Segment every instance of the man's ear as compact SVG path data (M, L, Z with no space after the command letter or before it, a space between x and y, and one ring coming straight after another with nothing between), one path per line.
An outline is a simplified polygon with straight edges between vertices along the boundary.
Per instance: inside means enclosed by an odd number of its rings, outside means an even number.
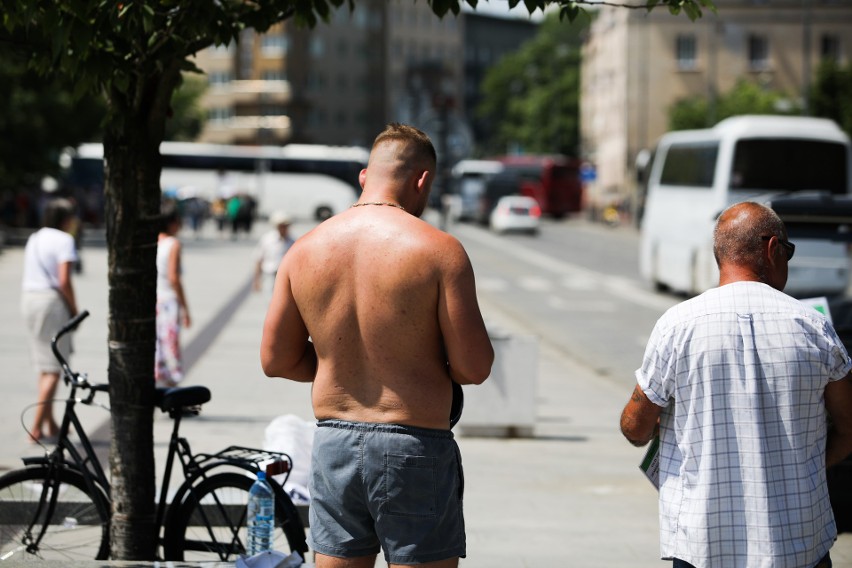
M422 193L427 190L430 186L429 187L430 180L433 174L430 170L423 170L416 179L416 184L418 192Z
M781 245L776 236L774 236L768 241L766 250L767 252L767 259L771 266L775 266L780 261L779 256L783 251L781 251Z
M362 189L364 189L366 181L367 173L367 169L365 168L360 171L359 176L359 183Z

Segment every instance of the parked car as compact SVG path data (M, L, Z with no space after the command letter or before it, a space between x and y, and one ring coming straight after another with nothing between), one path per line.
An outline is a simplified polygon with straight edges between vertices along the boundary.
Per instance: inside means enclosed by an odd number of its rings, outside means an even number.
M538 232L541 214L541 209L537 201L531 197L515 195L501 197L490 215L490 227L496 232L519 231L535 234Z

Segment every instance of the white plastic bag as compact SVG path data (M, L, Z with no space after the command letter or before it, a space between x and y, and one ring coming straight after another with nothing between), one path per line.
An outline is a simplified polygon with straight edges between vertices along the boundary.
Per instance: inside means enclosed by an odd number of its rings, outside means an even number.
M263 449L270 451L284 452L292 458L292 470L284 488L295 504L308 504L310 500L308 488L314 433L316 429L316 423L305 421L294 415L283 415L274 419L266 428ZM273 476L280 484L285 474Z

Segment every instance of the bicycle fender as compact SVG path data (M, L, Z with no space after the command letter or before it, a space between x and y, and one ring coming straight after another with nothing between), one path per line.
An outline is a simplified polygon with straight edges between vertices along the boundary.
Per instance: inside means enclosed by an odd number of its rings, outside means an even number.
M50 457L47 455L44 456L34 457L25 457L21 459L26 467L35 466L46 466L50 465ZM74 462L67 460L63 460L63 464L65 468L80 473L79 469Z

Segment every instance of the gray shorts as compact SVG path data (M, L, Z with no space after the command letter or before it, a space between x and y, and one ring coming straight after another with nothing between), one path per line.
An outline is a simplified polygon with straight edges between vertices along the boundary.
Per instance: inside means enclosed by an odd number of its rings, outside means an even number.
M314 551L329 556L349 558L377 554L381 548L389 564L417 564L466 556L466 543L462 505L464 485L460 453L451 431L387 424L359 423L336 420L323 420L318 422L313 445L311 481L310 530L309 544Z

